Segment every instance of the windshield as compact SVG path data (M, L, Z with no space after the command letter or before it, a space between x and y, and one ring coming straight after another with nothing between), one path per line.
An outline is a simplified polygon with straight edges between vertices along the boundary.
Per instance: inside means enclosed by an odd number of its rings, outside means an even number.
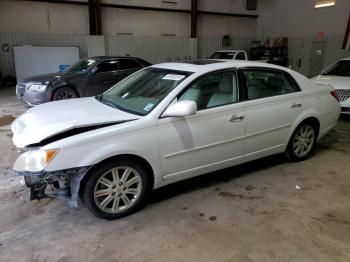
M129 112L140 115L146 115L166 96L177 86L192 73L188 72L157 68L147 68L137 72L129 77L123 80L107 91L102 96L97 97L99 101L106 104L120 109Z
M92 59L84 59L80 60L66 69L65 71L67 72L74 73L84 73L88 71L92 66L96 64L96 60Z
M235 54L235 52L216 52L210 56L210 59L233 59L233 58Z
M322 74L322 75L326 75L343 76L350 76L350 60L342 60L344 61L339 61L335 64L329 69L323 73Z

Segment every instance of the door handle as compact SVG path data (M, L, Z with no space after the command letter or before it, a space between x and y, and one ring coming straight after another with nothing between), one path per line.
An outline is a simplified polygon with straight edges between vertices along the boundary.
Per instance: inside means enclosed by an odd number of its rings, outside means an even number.
M234 114L236 115L232 115L231 119L228 121L233 122L238 122L243 120L244 118L244 116L242 115Z
M299 103L294 102L291 107L292 108L299 108L303 105L300 103Z

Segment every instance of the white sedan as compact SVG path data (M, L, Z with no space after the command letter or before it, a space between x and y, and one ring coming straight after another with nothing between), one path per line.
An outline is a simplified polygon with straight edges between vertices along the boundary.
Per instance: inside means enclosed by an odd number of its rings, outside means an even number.
M313 78L314 82L322 84L328 84L332 85L335 89L339 98L341 106L341 113L346 114L350 114L350 57L346 58L340 60L333 64L329 67L322 71L321 74Z
M317 140L335 126L340 112L339 103L333 89L328 86L319 86L293 70L264 63L241 61L198 60L179 63L163 63L138 71L99 96L47 103L30 109L12 123L13 141L16 146L25 149L14 164L13 169L15 174L23 177L24 183L31 188L31 199L39 199L46 196L69 197L71 206L76 207L79 194L90 211L100 218L113 219L127 215L143 207L151 190L171 183L270 155L284 152L290 160L299 161L309 157Z

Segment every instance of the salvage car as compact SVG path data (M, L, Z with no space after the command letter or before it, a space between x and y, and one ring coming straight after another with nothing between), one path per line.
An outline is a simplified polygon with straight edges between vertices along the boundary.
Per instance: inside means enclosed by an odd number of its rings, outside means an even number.
M99 96L47 103L30 109L12 123L13 143L24 151L14 163L13 170L31 190L31 199L39 199L46 196L70 197L71 206L76 207L79 194L89 210L97 216L106 219L114 219L129 215L144 206L151 191L171 183L274 154L285 153L290 160L301 161L310 156L317 140L329 131L336 125L340 110L338 98L333 88L325 85L318 86L302 75L290 69L269 64L245 61L197 60L178 63L166 63L154 65L136 72Z
M122 57L101 56L82 59L64 70L63 72L59 72L35 76L23 79L16 85L16 95L18 100L22 101L31 106L41 104L46 102L81 97L94 96L102 93L126 77L138 70L151 64L143 59L131 57Z
M317 83L324 84L328 84L332 85L335 89L339 98L341 106L341 113L346 114L350 114L350 57L346 58L340 60L333 64L329 67L322 71L321 74L312 79Z

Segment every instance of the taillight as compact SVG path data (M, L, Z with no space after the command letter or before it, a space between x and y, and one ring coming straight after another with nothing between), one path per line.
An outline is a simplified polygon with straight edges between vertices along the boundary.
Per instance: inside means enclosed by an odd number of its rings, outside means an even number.
M329 93L339 102L340 101L337 93L336 90L334 90Z

